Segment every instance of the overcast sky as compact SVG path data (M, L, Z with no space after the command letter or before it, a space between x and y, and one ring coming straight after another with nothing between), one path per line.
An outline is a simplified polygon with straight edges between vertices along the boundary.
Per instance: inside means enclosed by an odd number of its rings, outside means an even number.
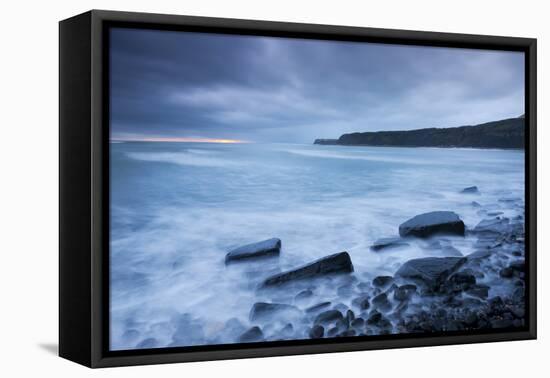
M125 29L113 29L111 36L111 135L112 139L187 138L235 139L260 142L288 142L311 143L316 138L336 138L347 132L409 129L469 125L518 116L524 113L524 62L522 53L325 41L265 37Z

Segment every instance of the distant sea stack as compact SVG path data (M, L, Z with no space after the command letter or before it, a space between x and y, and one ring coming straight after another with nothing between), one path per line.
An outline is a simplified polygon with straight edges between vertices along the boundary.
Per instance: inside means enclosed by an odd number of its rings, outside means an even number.
M360 132L344 134L337 139L316 139L314 144L325 145L370 146L420 147L459 147L482 148L501 148L524 149L524 115L517 118L513 118L486 123L473 126L466 126L446 128L430 128L401 131Z

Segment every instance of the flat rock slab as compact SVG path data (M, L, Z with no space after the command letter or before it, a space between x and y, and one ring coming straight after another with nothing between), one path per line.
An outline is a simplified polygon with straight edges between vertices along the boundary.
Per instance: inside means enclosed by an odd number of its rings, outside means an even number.
M429 257L410 260L403 264L396 274L397 276L411 280L423 284L432 290L436 290L449 276L458 270L467 260L466 258L454 257Z
M265 280L262 286L265 287L276 286L290 282L321 277L326 275L350 273L354 271L350 256L346 251L327 256L296 269L274 275Z
M274 303L256 302L253 306L250 312L249 317L250 321L254 321L270 319L270 318L284 315L289 316L297 316L301 315L301 311L297 307L286 304Z
M248 244L235 249L226 254L225 261L225 265L232 263L253 259L257 259L277 256L280 254L281 244L281 240L277 238L272 238L260 242Z
M467 187L462 190L461 193L468 194L478 194L479 192L478 187L476 186L470 186L472 187Z
M399 233L401 237L411 236L423 238L426 238L436 234L450 234L464 236L465 232L465 226L462 220L459 218L457 214L451 211L436 211L418 215L410 219L399 226Z
M376 240L370 248L372 251L379 252L379 251L392 249L401 248L409 246L409 244L402 239L398 237L390 237L388 238L383 238Z

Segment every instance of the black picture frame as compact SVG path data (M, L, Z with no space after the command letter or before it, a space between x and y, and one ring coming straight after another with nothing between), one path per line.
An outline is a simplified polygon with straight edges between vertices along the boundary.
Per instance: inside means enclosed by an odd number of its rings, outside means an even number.
M62 21L59 25L59 139L59 214L59 356L90 367L101 367L288 355L487 342L536 339L536 297L536 39L351 27L215 18L93 10ZM526 327L514 331L460 332L442 335L428 334L352 337L317 341L306 340L117 351L108 351L109 245L109 163L108 132L109 122L108 31L110 26L273 36L431 46L520 51L525 52L525 154L526 267L527 271L526 304Z

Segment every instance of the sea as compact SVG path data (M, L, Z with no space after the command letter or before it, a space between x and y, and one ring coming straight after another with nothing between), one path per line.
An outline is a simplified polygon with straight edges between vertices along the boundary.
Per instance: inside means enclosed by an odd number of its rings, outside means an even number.
M397 236L399 225L415 215L435 210L447 210L456 212L468 227L472 228L486 216L476 204L480 204L504 216L512 217L521 213L522 209L507 207L506 199L524 199L524 150L334 146L302 144L125 142L110 144L110 346L112 350L158 347L202 345L236 342L242 327L250 327L249 313L252 305L262 299L257 289L258 280L277 271L285 271L337 252L346 251L350 254L357 276L368 279L381 275L392 275L408 259L436 254L421 244L414 244L406 249L377 253L368 248L379 238ZM280 238L283 246L277 263L270 262L225 267L224 259L227 252L240 246L271 238ZM453 238L453 246L465 255L474 251L473 242L468 238ZM479 194L463 194L461 189L477 185ZM188 328L180 326L183 318ZM241 328L227 325L240 324Z

